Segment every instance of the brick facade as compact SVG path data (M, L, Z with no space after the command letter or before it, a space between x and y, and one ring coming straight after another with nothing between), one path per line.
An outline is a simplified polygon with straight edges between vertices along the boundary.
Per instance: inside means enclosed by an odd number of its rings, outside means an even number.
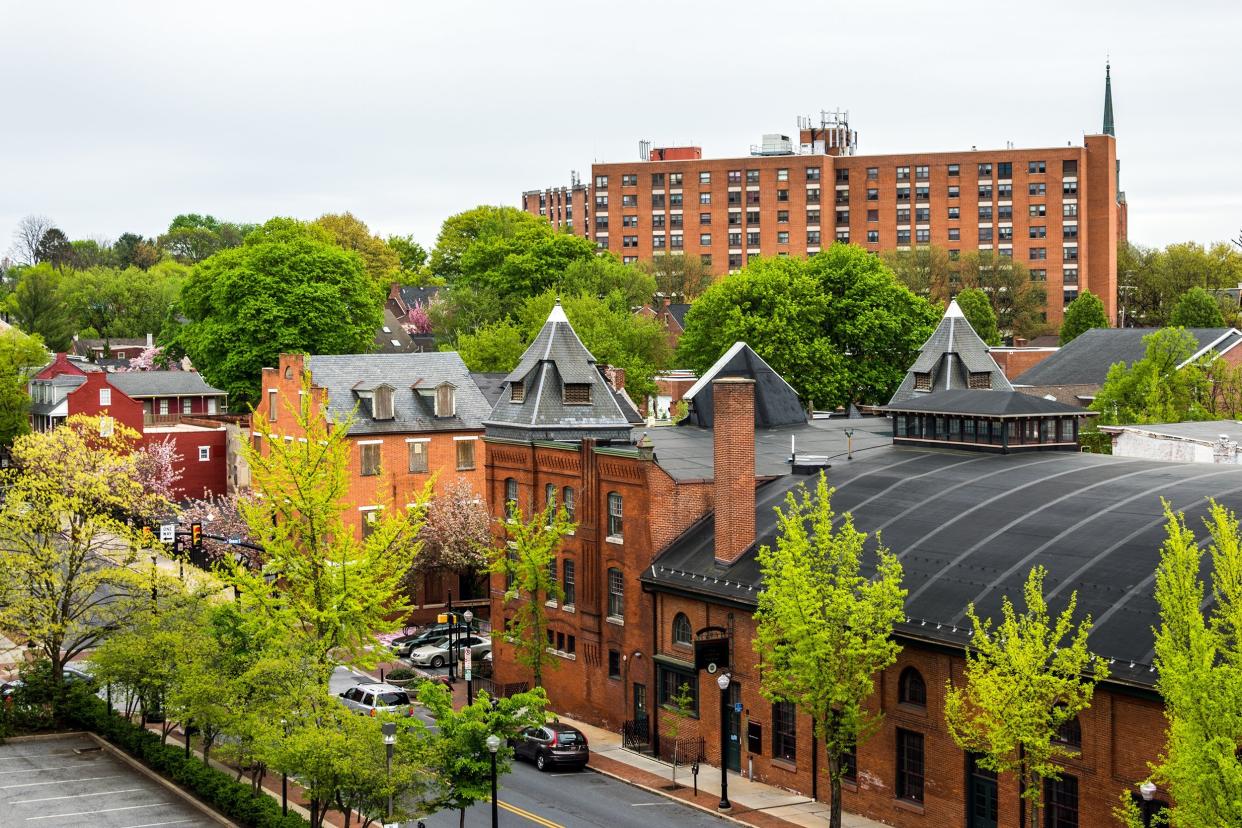
M755 536L755 453L754 432L755 384L753 380L739 377L728 377L715 380L712 384L715 429L714 448L714 510L715 553L717 561L727 565L737 560L746 549L753 544Z

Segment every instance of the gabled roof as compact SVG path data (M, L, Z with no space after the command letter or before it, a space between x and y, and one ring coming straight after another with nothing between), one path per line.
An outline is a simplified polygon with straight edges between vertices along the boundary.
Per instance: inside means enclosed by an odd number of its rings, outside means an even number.
M342 422L357 410L349 434L478 430L489 407L456 351L400 354L372 354L309 356L306 361L314 385L326 389L328 409L334 421ZM360 392L369 392L382 384L394 388L394 419L376 420L371 417L370 403ZM435 387L447 382L455 387L455 412L453 417L435 417L433 396Z
M168 396L226 396L226 392L208 385L199 373L191 371L137 371L108 373L108 382L132 398Z
M414 343L409 335L402 326L400 321L387 305L383 311L383 324L381 328L376 334L374 340L377 353L408 353L420 350Z
M670 303L666 309L669 314L684 331L685 323L685 316L691 305L686 303Z
M689 402L690 411L685 423L710 428L714 421L711 385L714 380L723 377L745 377L755 380L755 426L761 428L806 423L806 415L796 390L744 342L736 342L694 384L682 397Z
M471 372L471 377L490 406L494 406L500 398L504 387L506 374L502 372Z
M427 305L436 298L441 288L437 286L431 286L419 287L402 285L399 289L401 298L406 307L412 309L415 304Z
M925 392L916 390L915 374L931 374L930 392L968 387L970 374L988 373L991 378L990 383L992 391L1011 391L1012 386L989 352L988 347L972 328L955 300L952 300L937 328L921 348L918 356L890 401L890 405L910 399Z
M1086 385L1102 386L1112 365L1119 362L1131 364L1145 357L1146 350L1145 337L1161 329L1155 328L1092 328L1081 334L1063 347L1016 378L1013 384L1021 386L1053 386ZM1187 362L1200 358L1211 350L1222 354L1242 342L1242 333L1233 328L1186 329L1195 339L1198 345L1196 352Z
M578 338L558 300L545 324L521 358L517 367L505 377L501 395L485 422L488 436L519 440L577 441L587 437L600 440L629 441L630 423L622 404L603 377L594 358ZM571 403L566 400L566 385L589 386L589 403ZM513 385L518 383L522 386L518 401L514 401Z
M1012 390L1008 391L953 389L917 396L902 402L892 403L879 409L884 411L991 417L1024 417L1071 414L1078 416L1090 416L1096 414L1079 407Z

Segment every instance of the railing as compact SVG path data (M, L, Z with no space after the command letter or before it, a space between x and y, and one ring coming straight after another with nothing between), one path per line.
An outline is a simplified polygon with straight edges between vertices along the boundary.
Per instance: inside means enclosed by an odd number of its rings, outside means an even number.
M180 413L158 414L148 412L144 412L144 426L157 426L176 425L180 422L183 415Z
M621 728L622 744L624 748L639 749L648 747L650 743L649 717L643 716L638 718L624 721Z
M507 698L516 694L528 691L530 687L528 682L521 682L502 684L496 683L493 678L473 676L472 679L476 693L486 691L492 698Z
M662 738L660 742L660 754L662 759L679 764L689 764L706 761L705 738L701 737L692 738L688 737L675 740Z

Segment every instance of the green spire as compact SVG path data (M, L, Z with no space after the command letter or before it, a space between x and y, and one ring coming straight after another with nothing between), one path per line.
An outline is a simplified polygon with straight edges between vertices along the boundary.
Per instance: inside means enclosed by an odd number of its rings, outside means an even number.
M1103 134L1109 135L1115 137L1115 131L1111 87L1110 63L1106 61L1106 78L1104 108L1103 129Z

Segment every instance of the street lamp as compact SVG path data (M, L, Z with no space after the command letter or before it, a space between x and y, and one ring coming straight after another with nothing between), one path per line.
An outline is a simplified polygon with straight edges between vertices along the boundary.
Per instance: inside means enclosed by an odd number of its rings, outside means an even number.
M473 703L472 660L467 655L468 660L464 663L463 667L467 688L467 707ZM466 625L466 632L467 638L471 633L471 626L474 616L472 611L468 609L462 614ZM465 652L470 653L469 648Z
M282 771L281 794L282 792L282 816L287 816L288 812L288 790L287 786L288 778L287 771ZM286 739L289 737L289 725L286 719L282 719L281 723Z
M497 752L501 743L500 738L494 734L487 736L486 744L491 756L491 822L492 828L498 828L497 770Z
M1158 787L1149 780L1139 784L1139 789L1142 801L1141 805L1143 824L1145 828L1150 828L1152 819L1153 799Z
M456 614L453 610L453 602L452 591L449 589L447 602L448 640L448 682L450 686L454 683L456 678L455 663L455 651L454 647L457 622L457 618Z
M728 730L728 690L731 680L730 674L722 673L717 678L717 684L720 690L720 726L721 798L717 809L722 812L727 812L731 810L731 804L728 798L727 762L726 757Z
M387 824L392 822L393 808L393 800L391 786L391 768L395 742L396 722L384 722L381 727L386 753L386 772L389 785L387 800Z
M855 432L855 428L845 428L844 433L847 438L847 460L852 460L852 438Z

